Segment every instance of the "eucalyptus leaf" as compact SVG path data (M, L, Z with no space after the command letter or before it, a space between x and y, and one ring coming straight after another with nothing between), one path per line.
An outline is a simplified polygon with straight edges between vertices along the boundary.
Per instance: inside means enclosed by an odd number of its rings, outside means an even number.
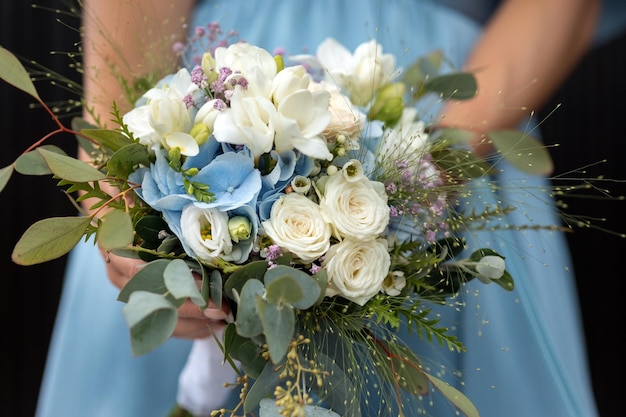
M470 400L461 392L452 386L445 382L427 373L423 373L424 375L442 395L446 397L455 407L467 417L480 417L479 412Z
M269 303L278 305L287 304L291 304L301 300L305 295L294 277L287 275L280 275L271 281L266 286L266 298Z
M231 323L226 326L224 333L224 350L225 354L229 355L234 359L240 362L242 370L251 378L255 379L259 377L267 362L260 353L260 346L251 339L240 336L237 332L235 324Z
M323 290L327 287L328 281L328 275L325 269L321 269L316 273L311 276L316 282L320 289L319 295L315 305L320 305L325 297L325 290Z
M476 80L473 74L464 72L459 72L455 73L445 74L429 79L424 86L426 90L440 94L444 100L464 100L472 98L476 95L477 89L477 85Z
M321 292L321 288L317 281L308 274L300 270L287 266L279 265L270 269L265 273L264 280L267 290L267 295L268 301L272 302L270 299L270 284L276 279L288 276L294 279L300 291L296 293L295 290L282 289L285 299L290 298L288 302L296 308L303 310L308 309L318 301ZM293 294L285 294L290 291L293 291Z
M61 257L70 251L80 240L85 233L92 219L88 217L57 217L44 219L37 222L30 226L22 236L14 248L12 255L12 260L19 265L32 265L41 263Z
M256 279L249 279L244 285L241 291L236 320L237 332L244 337L253 337L263 333L263 327L257 311L256 299L260 297L265 290L262 282Z
M82 129L79 133L91 139L112 152L116 152L125 146L134 143L132 140L119 131L107 129Z
M403 75L401 81L408 85L413 99L418 99L424 92L423 86L426 81L431 78L436 77L440 70L443 57L442 51L435 51L427 55L419 58L403 72Z
M276 364L282 360L286 354L290 343L294 337L295 325L295 311L288 305L280 305L272 304L260 297L256 297L256 307L263 326L263 332L265 335L271 360Z
M133 354L136 356L142 355L151 351L165 342L172 334L178 320L177 307L164 297L160 295L145 291L137 291L132 293L127 303L123 308L123 313L131 333L131 345Z
M521 131L509 130L501 130L503 131L489 132L487 135L494 147L498 150L499 154L515 167L527 173L539 175L548 175L553 171L554 167L551 157L546 147L537 139Z
M149 154L147 149L144 145L137 143L132 143L123 147L114 153L106 165L110 176L126 179L135 169L136 165L143 165L148 166L150 163Z
M261 400L265 398L272 397L275 389L280 383L279 374L274 370L275 366L271 362L267 362L262 372L250 388L245 398L244 405L244 414L247 415L253 411L259 405Z
M0 192L5 188L12 175L14 171L14 165L10 165L0 169Z
M163 276L165 285L174 298L179 299L184 299L189 298L195 304L202 308L206 308L207 304L199 290L192 272L184 261L180 259L170 261L163 272Z
M268 269L268 265L267 261L254 261L256 262L251 262L241 267L230 275L224 284L224 294L233 300L233 290L240 294L241 294L243 287L248 280L254 279L262 281L265 274Z
M20 156L15 162L15 170L24 175L51 175L52 172L39 152L31 151ZM59 147L52 145L42 145L37 149L45 149L61 155L66 155L66 153Z
M22 91L27 93L41 102L41 100L32 81L30 76L26 70L16 57L16 56L4 48L0 46L0 61L3 65L0 65L0 78Z
M102 221L98 230L98 241L101 247L107 250L126 247L132 243L134 235L132 221L129 213L123 210L119 210L115 209L108 212L102 217Z
M202 292L206 299L210 298L217 306L221 306L223 297L222 284L223 283L222 276L219 270L212 270L208 277L206 288L206 292ZM203 277L203 291L205 284L205 280Z
M172 261L168 259L158 259L146 264L136 272L128 283L123 287L118 296L117 301L128 302L131 294L136 291L148 291L157 294L164 295L169 293L164 281L164 273L167 266ZM179 306L185 301L182 299L178 300L170 295L170 301Z
M106 175L96 169L87 163L68 156L58 154L42 148L38 148L37 150L43 157L51 171L57 176L65 180L72 182L82 182L99 181L105 179Z

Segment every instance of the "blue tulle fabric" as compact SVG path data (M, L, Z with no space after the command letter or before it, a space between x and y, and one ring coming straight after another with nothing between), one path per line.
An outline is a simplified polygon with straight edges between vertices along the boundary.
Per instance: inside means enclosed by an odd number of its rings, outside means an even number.
M458 309L447 307L435 309L442 321L453 329L469 349L467 353L456 354L407 334L402 336L420 355L429 371L457 386L474 402L484 417L527 417L531 416L592 417L597 415L588 376L574 277L563 236L556 232L501 231L496 234L487 231L468 236L470 244L493 247L506 257L507 266L516 281L515 292L507 293L494 285L470 284L455 303L463 303ZM130 349L129 334L121 312L122 304L116 301L117 291L106 278L103 261L93 243L80 244L71 254L65 284L42 387L37 417L164 417L175 401L177 381L190 347L189 341L172 340L145 356L133 358ZM480 23L493 8L493 1L460 2L474 4L473 18L446 5L427 0L299 0L279 1L208 0L199 3L191 28L214 21L219 22L224 30L236 29L240 38L268 49L282 48L289 54L314 53L317 45L327 37L334 37L350 49L373 37L383 45L385 51L396 55L399 66L407 66L417 57L440 48L458 69L481 31ZM542 178L531 178L502 163L502 172L492 180L504 186L495 193L483 185L477 185L474 198L467 205L508 201L519 208L492 226L558 224L553 203L546 196L547 181ZM456 416L455 411L434 393L425 399L424 407L428 416ZM435 115L437 106L433 104L426 112Z

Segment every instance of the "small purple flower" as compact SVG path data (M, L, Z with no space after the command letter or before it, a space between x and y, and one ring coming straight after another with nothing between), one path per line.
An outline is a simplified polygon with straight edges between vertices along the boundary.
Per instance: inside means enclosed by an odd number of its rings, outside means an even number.
M311 269L310 267L309 271L311 274L315 274L320 270L322 269L321 266L320 266L316 264L312 264Z
M281 256L282 256L282 252L279 246L274 244L270 246L269 245L266 259L270 262L271 262Z

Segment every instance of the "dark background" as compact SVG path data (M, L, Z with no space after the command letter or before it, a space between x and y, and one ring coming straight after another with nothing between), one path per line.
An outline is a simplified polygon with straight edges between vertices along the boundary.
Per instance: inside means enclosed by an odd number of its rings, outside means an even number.
M65 259L37 266L21 267L11 262L12 247L30 224L44 217L74 214L75 210L51 179L26 177L15 174L0 196L0 234L2 247L0 251L0 297L2 340L0 357L2 384L0 403L0 416L30 417L34 415L40 380L60 294ZM562 144L553 150L557 173L569 172L587 164L607 159L606 163L590 168L585 176L604 174L607 178L626 179L626 143L621 109L626 98L626 36L622 36L588 55L542 113L547 115L558 103L563 105L543 123L544 136L548 142ZM595 230L578 229L568 237L573 255L586 334L595 395L602 417L615 416L624 396L620 383L612 382L624 374L624 357L617 341L623 328L622 285L624 274L619 260L626 250L626 239ZM54 70L79 80L78 74L69 68L71 61L61 54L51 55L49 51L75 51L74 43L78 41L78 20L59 15L71 28L54 22L49 11L32 9L29 1L3 0L0 10L0 45L20 56L32 58ZM8 166L35 138L39 138L56 127L42 109L28 109L33 99L0 81L0 167ZM603 225L606 229L626 233L626 203L568 197L569 212L609 218ZM41 97L48 102L77 98L73 94L40 81L37 85ZM71 153L75 150L72 137L59 136L53 142ZM608 183L614 195L626 195L626 185L617 183ZM51 8L64 8L64 1L51 0L44 2Z

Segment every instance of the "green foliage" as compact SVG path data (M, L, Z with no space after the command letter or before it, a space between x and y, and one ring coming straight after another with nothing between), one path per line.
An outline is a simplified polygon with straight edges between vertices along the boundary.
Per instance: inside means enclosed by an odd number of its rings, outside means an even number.
M41 147L36 150L38 151L42 156L52 173L56 176L67 181L74 182L87 182L104 180L107 176L87 163L68 156L59 154Z
M41 102L38 94L29 74L23 66L15 56L15 55L4 48L0 46L0 62L3 62L0 66L0 78L22 91L27 93Z
M12 255L12 260L19 265L33 265L49 261L60 257L66 254L78 243L85 233L91 220L89 217L63 217L61 218L49 218L38 221L29 227L19 240L14 248Z
M21 174L26 175L51 175L52 173L46 161L40 152L34 150L23 154L14 162L15 170ZM42 149L62 155L66 155L64 151L56 146L52 145L41 145L38 149Z
M98 241L101 247L106 250L125 247L129 245L133 242L133 226L129 213L123 210L111 210L103 216L98 231Z
M554 167L548 149L539 141L535 138L523 132L512 130L504 130L487 133L489 138L494 147L498 150L498 154L504 158L514 166L522 171L532 174L539 175L548 175L553 171Z

